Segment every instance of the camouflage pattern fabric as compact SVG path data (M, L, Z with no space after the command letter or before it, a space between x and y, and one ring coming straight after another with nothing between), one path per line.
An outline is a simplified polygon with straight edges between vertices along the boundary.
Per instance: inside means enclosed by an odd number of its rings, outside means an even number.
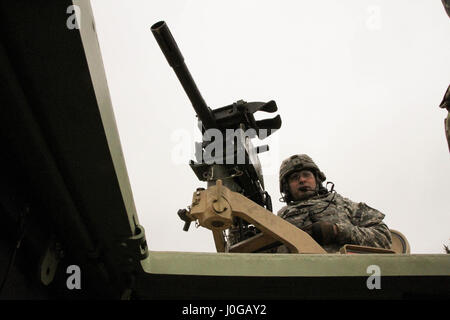
M335 223L338 229L337 242L322 247L329 253L333 253L338 252L341 247L346 244L352 244L385 248L390 248L391 242L391 235L387 226L382 221L385 215L363 203L356 203L336 193L329 193L326 195L316 196L308 199L291 203L283 208L278 212L278 216L293 224L299 228L311 234L311 225L316 222L321 221L325 221ZM278 248L277 252L281 253L288 252L284 245Z

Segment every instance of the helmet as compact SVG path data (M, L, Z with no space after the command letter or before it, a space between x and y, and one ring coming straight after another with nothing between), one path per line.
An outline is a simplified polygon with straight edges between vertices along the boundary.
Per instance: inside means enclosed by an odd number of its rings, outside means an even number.
M280 192L285 193L285 187L286 183L285 179L286 179L288 175L295 171L306 169L309 169L314 172L317 178L321 183L326 180L326 176L323 173L309 156L305 154L297 154L299 155L294 155L284 160L281 164L279 174Z

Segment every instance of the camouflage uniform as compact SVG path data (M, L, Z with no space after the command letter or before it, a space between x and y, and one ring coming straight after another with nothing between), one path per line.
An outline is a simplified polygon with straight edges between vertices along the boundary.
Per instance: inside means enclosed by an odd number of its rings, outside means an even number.
M390 248L391 240L391 235L389 229L383 222L384 214L370 207L364 203L356 203L334 192L328 192L322 185L326 178L324 174L308 155L294 155L283 161L280 168L280 191L288 205L284 207L278 212L278 216L312 235L312 224L321 221L328 222L336 225L338 230L336 238L334 242L323 247L327 252L331 253L338 252L341 247L346 244L352 244L385 248ZM304 199L298 200L292 199L287 183L287 179L291 173L301 170L309 170L314 173L317 185L315 190ZM277 252L286 252L287 248L284 245L279 247Z
M306 232L310 232L312 223L320 221L325 221L336 224L338 232L336 243L322 246L328 253L338 252L341 247L345 244L353 244L385 248L390 248L391 240L391 235L387 226L382 221L385 215L363 203L357 203L345 198L338 194L328 193L329 194L312 197L306 200L294 202L284 207L278 212L278 216L293 224ZM283 252L286 248L280 248L277 252Z

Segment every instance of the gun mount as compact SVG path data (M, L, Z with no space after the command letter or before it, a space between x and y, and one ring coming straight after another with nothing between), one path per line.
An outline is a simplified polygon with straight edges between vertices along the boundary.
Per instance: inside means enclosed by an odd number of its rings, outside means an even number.
M254 114L258 111L273 113L277 111L276 101L260 102L248 102L241 100L226 106L212 110L205 102L185 63L182 55L167 25L163 20L152 25L151 30L167 60L177 76L192 104L199 120L199 127L203 135L203 141L196 144L196 158L197 162L191 161L190 165L199 180L207 182L208 187L214 185L218 179L222 180L224 185L233 191L241 194L268 210L272 212L272 204L270 196L264 188L264 182L260 162L257 154L268 150L268 146L254 147L251 142L252 138L264 139L281 127L281 119L279 115L271 119L255 120ZM245 239L243 235L254 229L238 219L234 222L239 230L239 240ZM185 213L179 211L180 217L186 221ZM187 221L184 230L190 227ZM258 231L251 231L252 236Z

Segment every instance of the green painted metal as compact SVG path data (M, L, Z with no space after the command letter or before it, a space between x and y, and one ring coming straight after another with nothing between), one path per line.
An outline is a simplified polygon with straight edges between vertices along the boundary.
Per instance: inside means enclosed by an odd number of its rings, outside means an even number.
M368 276L367 268L371 265L376 265L380 267L382 276L450 276L450 255L440 254L414 254L408 255L374 254L350 255L332 254L322 255L306 254L302 255L296 254L250 254L216 253L168 252L151 251L147 259L141 261L143 271L150 274L187 275L222 276L276 277L317 277Z
M125 162L113 109L101 52L96 31L94 18L90 2L85 0L73 0L74 5L79 6L83 16L80 22L80 33L82 44L83 45L95 95L102 122L103 127L111 157L112 163L115 169L117 180L125 207L131 230L131 234L135 234L135 228L139 223Z

